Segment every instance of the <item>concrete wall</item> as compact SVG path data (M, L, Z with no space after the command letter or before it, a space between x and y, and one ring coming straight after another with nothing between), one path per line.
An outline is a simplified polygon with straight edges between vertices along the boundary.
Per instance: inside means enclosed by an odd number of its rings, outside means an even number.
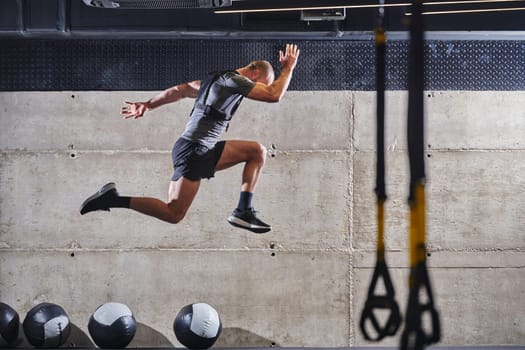
M175 226L122 209L79 216L78 209L82 201L106 182L115 181L122 194L166 197L171 170L170 148L183 128L192 105L190 100L159 109L138 120L122 120L118 112L123 101L149 99L151 92L72 92L38 93L5 92L0 94L0 300L11 305L23 316L34 305L45 300L64 306L76 328L68 343L80 346L93 346L87 331L88 318L98 305L110 301L125 302L134 312L140 327L131 346L179 346L171 327L177 311L186 304L203 301L212 304L221 314L224 330L216 346L297 346L336 347L368 344L359 333L359 319L375 260L375 94L367 92L289 92L279 105L244 101L225 138L257 139L272 149L255 197L256 208L274 228L268 235L255 235L232 227L225 221L238 200L241 166L227 170L204 182L186 220ZM455 92L429 92L426 98L427 126L428 262L443 329L442 345L525 344L525 195L525 144L525 95L521 92ZM407 297L408 260L407 243L408 219L408 181L405 127L407 92L387 93L387 173L386 240L388 261L403 314ZM380 344L396 346L399 335Z

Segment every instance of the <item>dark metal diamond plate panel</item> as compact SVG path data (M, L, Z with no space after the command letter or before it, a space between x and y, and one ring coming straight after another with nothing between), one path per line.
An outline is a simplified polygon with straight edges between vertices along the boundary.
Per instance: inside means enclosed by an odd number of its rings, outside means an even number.
M457 90L525 90L525 41L432 41L427 44L426 61L426 78L429 86L436 90L447 90L451 88Z
M66 40L4 39L0 42L0 91L114 90L161 90L178 83L201 78L209 71L241 67L253 59L268 59L278 69L278 51L284 48L285 42L280 40L154 40L150 39L116 40L76 39ZM428 40L426 44L426 87L430 90L525 90L525 41L503 40L499 41L481 40L466 40L450 41ZM374 41L330 40L294 40L301 48L301 56L290 86L290 90L374 90ZM408 41L397 40L387 43L387 90L405 90L408 69L407 64Z

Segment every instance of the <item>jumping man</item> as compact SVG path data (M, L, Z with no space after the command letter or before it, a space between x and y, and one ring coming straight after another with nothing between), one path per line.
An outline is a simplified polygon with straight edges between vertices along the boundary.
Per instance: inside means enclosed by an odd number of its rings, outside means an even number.
M287 44L284 52L279 50L279 60L282 69L279 77L275 81L273 68L269 62L261 60L251 62L246 66L234 70L213 73L203 80L192 81L169 88L146 102L126 102L127 106L121 107L124 118L140 118L147 112L165 104L175 102L187 97L196 99L194 106L184 131L174 145L172 152L174 171L169 188L168 203L155 198L120 196L114 183L108 183L97 192L85 200L80 209L82 215L92 211L114 208L128 208L170 223L178 223L183 219L198 191L201 179L214 177L215 171L227 169L240 163L244 163L239 204L227 220L231 225L249 230L256 233L263 233L271 230L271 226L257 218L252 203L253 195L266 159L266 148L258 142L238 140L218 141L219 136L224 132L243 97L265 102L278 102L287 90L300 52L296 44Z

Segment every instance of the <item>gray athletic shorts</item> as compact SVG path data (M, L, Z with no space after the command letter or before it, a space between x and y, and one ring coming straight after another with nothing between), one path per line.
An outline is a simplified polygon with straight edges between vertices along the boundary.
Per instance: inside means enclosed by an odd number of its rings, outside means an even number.
M174 171L172 178L172 181L177 181L180 177L184 177L190 180L197 180L214 177L216 166L222 154L225 145L225 141L218 141L213 148L209 148L198 143L181 138L179 138L174 145L172 151L172 155Z

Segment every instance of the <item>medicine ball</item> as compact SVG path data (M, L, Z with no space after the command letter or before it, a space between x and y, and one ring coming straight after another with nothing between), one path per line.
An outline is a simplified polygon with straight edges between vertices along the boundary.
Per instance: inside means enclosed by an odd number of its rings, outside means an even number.
M13 343L18 337L19 329L19 316L17 312L8 305L4 303L0 302L0 346L3 347Z
M88 325L89 332L94 342L101 348L125 348L131 341L135 335L136 329L136 321L130 309L125 305L120 303L110 302L102 305L97 308L90 318Z
M176 337L181 344L190 349L206 349L211 347L217 340L222 330L222 325L217 311L212 307L205 303L197 303L184 306L176 316L173 326Z
M65 343L70 333L71 329L69 318L63 308L58 305L50 303L41 303L31 309L26 316L23 322L23 327L26 337L30 344L36 347L59 347Z

